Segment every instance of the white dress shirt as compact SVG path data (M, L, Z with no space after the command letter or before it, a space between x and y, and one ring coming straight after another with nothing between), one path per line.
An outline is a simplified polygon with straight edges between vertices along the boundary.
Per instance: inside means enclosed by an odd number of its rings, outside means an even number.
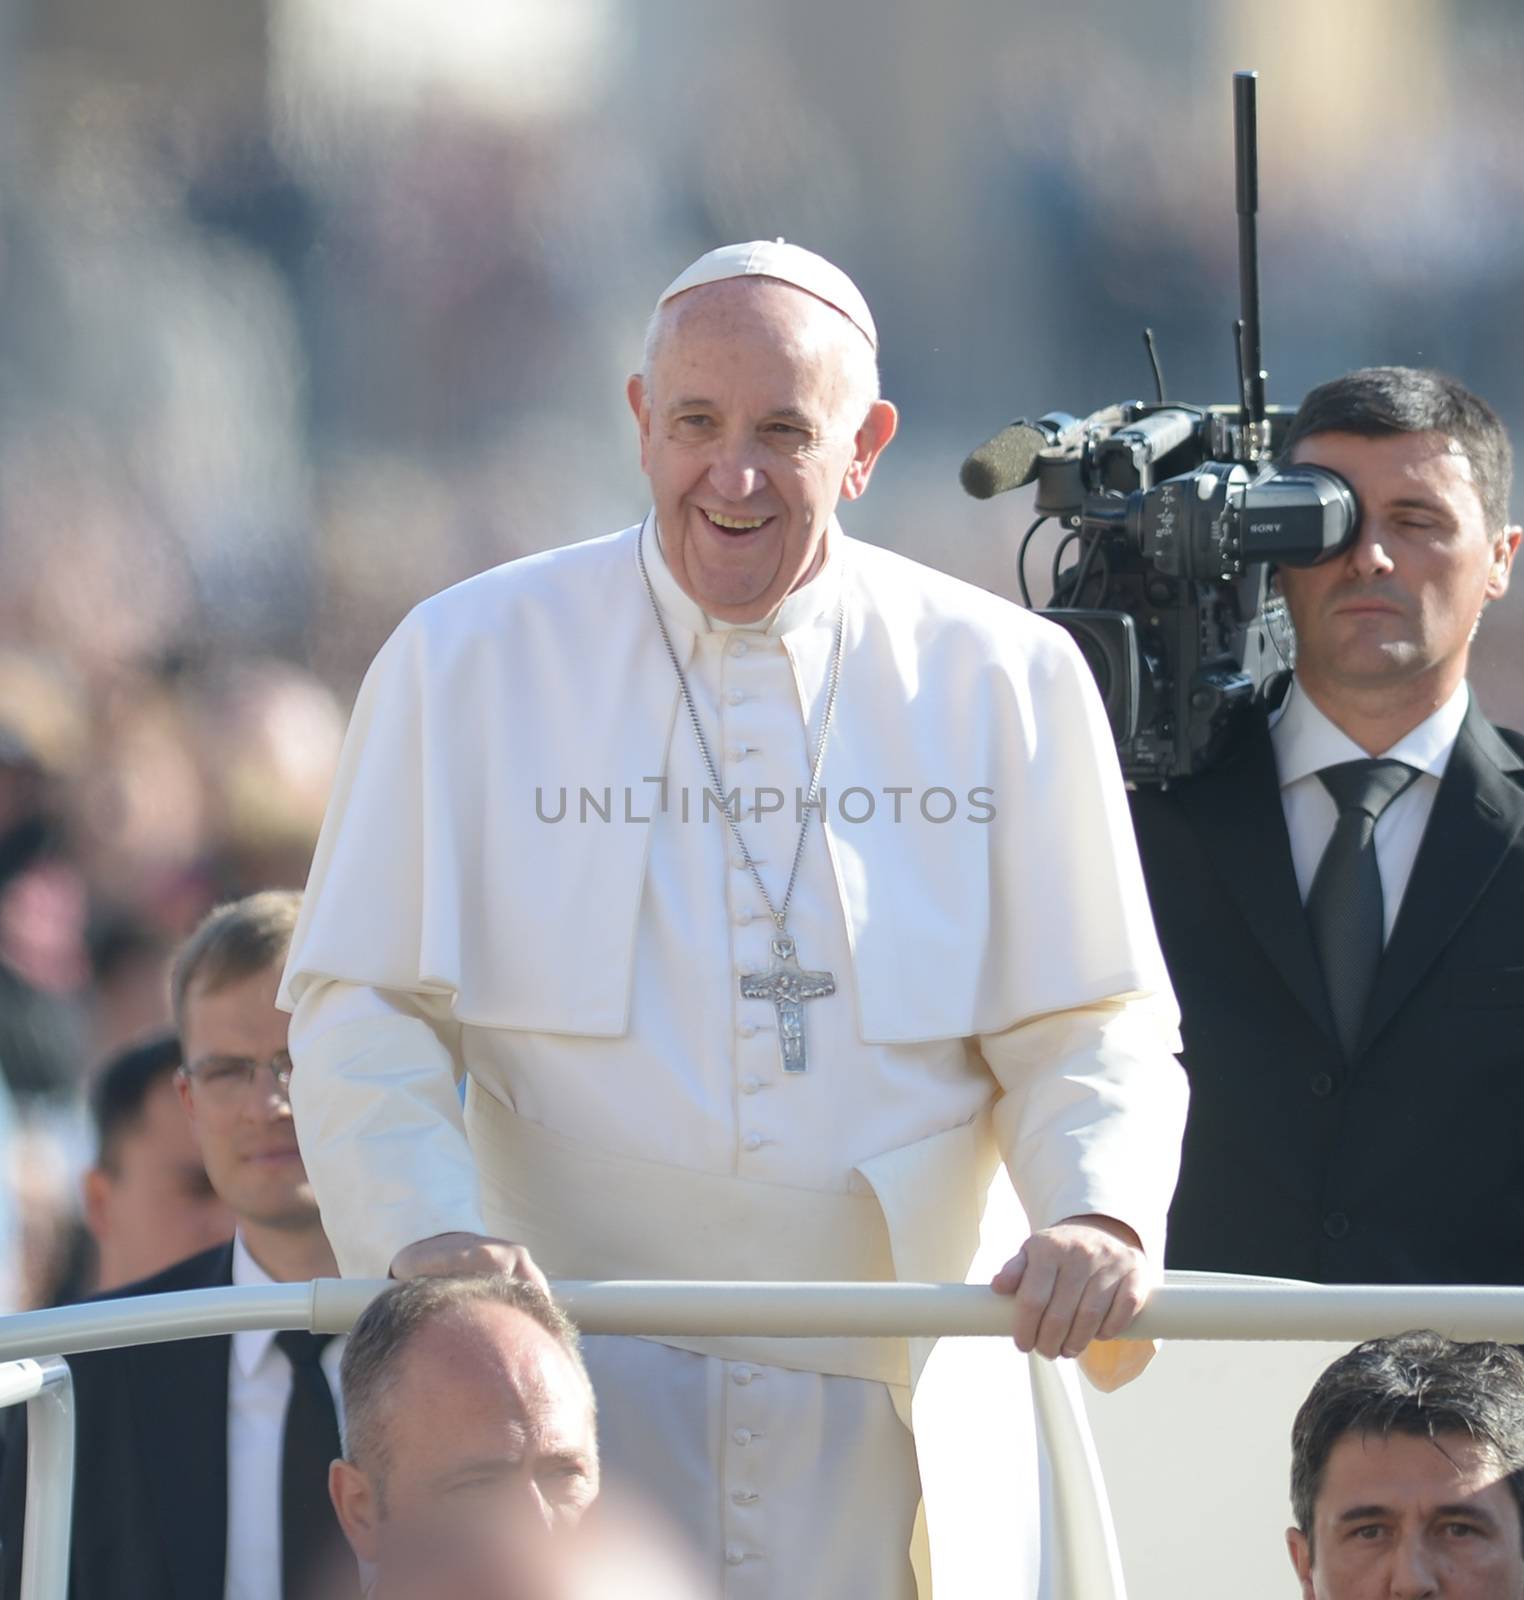
M1337 806L1316 773L1331 765L1368 758L1370 754L1333 723L1294 682L1271 724L1270 732L1300 898L1305 905L1320 861L1337 823ZM1449 699L1423 722L1381 755L1418 769L1419 777L1383 811L1374 828L1374 843L1384 902L1383 942L1389 940L1440 784L1469 705L1469 690L1464 680Z
M291 1388L291 1366L276 1344L273 1329L235 1332L230 1356L228 1418L228 1507L225 1600L271 1600L281 1594L280 1476L284 1419ZM267 1285L275 1281L256 1263L239 1232L233 1246L232 1278L234 1286ZM334 1398L335 1411L343 1425L339 1370L344 1340L337 1336L325 1347L320 1360Z

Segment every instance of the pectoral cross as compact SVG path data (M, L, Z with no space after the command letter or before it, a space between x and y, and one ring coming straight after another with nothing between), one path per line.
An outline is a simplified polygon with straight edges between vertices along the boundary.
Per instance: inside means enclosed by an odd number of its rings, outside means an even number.
M783 1070L788 1073L803 1073L806 1069L806 1049L804 1029L803 1001L833 995L836 987L833 974L825 971L801 971L793 938L781 931L770 940L773 964L766 973L743 974L739 980L743 998L771 1000L775 1007Z

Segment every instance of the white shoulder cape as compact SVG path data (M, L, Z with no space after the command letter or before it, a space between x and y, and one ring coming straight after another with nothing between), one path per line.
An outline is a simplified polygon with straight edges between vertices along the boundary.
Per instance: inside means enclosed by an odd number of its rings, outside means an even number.
M651 807L674 727L679 691L638 574L635 528L494 568L417 606L375 658L357 702L281 992L287 1007L319 979L450 996L458 1020L473 1025L599 1036L626 1030ZM859 541L844 541L845 649L838 706L824 765L827 837L854 953L861 1036L869 1042L905 1042L993 1033L1037 1015L1137 992L1168 993L1105 713L1082 657L1062 629L981 590ZM631 820L547 823L561 788L612 794ZM832 798L856 787L879 797L872 821L844 823ZM934 785L959 800L954 821L926 821L917 799ZM966 797L978 788L995 811L989 822L971 822ZM896 823L886 792L913 787ZM693 637L673 632L680 654Z

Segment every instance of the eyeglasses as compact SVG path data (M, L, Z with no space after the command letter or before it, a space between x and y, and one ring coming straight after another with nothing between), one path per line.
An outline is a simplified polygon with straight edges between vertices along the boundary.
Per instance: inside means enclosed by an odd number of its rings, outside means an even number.
M289 1102L289 1087L293 1069L292 1058L287 1050L279 1050L264 1062L248 1057L214 1054L203 1057L181 1069L185 1077L197 1085L209 1100L221 1104L230 1104L242 1098L260 1079L260 1068L267 1067L273 1076L279 1097Z

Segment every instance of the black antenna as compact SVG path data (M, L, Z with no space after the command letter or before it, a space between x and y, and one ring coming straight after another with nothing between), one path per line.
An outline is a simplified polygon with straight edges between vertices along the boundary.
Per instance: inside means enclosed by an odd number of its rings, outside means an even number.
M1232 331L1235 352L1236 378L1239 395L1246 401L1244 357L1244 333L1245 325L1241 317L1233 320Z
M1262 364L1257 242L1258 183L1256 94L1257 72L1239 71L1234 73L1234 106L1237 220L1238 224L1241 329L1239 346L1241 380L1242 422L1256 440L1266 415L1266 377Z
M1150 363L1156 390L1156 398L1159 403L1164 403L1166 398L1165 385L1155 343L1154 334L1152 328L1144 328L1143 339Z

